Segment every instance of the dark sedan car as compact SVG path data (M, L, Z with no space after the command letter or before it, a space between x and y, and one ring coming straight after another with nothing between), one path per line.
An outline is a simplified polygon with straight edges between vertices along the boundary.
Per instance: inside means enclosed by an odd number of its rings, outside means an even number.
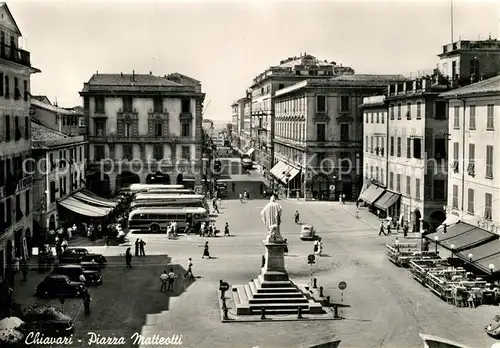
M84 276L86 285L98 284L102 284L102 279L100 271L92 270L84 268L82 265L60 265L55 267L52 273L54 275L64 275L68 277L71 281L76 282L80 282L81 277Z
M85 284L78 282L71 281L68 276L62 275L49 275L37 286L36 290L35 295L42 297L78 297L82 296L86 288Z
M90 253L87 249L83 248L67 248L59 257L59 261L62 263L67 263L78 264L81 262L89 262L94 261L100 264L103 264L107 262L106 258L103 255L99 254Z
M25 322L24 326L28 331L39 332L45 336L53 337L62 336L67 336L72 334L74 330L74 323L72 318L51 307L35 307L27 312L23 317Z

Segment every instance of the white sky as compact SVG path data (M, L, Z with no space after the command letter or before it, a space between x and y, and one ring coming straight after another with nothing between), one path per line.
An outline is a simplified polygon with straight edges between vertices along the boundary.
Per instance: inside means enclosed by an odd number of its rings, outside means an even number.
M83 104L78 93L96 70L102 73L150 73L160 75L179 72L200 80L207 95L205 105L212 100L204 117L216 120L229 120L231 115L230 103L242 96L254 77L271 65L277 65L281 60L305 51L319 58L353 67L357 73L405 73L434 68L442 45L450 43L450 1L344 1L301 2L243 1L220 2L208 1L35 1L20 1L7 2L27 43L27 48L31 53L31 63L43 72L32 77L32 94L47 95L53 103L56 96L60 106L68 107ZM500 25L500 1L471 1L454 2L454 38L473 39L498 37Z

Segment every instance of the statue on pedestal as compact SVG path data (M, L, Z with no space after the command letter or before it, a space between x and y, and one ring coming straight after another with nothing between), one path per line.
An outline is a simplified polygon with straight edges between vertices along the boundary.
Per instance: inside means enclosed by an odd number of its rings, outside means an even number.
M266 241L277 242L283 242L283 239L280 233L280 226L281 222L282 208L280 204L276 203L274 195L272 196L269 203L262 209L261 213L261 217L264 224L269 231L269 235Z

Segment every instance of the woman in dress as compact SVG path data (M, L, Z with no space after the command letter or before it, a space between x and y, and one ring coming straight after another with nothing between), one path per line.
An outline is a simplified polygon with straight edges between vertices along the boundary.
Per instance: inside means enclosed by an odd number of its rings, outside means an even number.
M131 258L132 260L131 248L129 248L131 247L127 248L125 256L126 264L126 265L129 269L131 266Z
M204 249L202 258L208 257L210 260L211 256L210 258L209 247L208 242L207 240L204 246Z

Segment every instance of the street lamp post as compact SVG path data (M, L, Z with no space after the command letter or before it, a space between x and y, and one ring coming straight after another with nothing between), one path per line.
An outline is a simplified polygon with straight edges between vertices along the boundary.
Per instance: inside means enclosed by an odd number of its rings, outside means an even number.
M450 245L451 253L451 259L453 259L454 255L454 253L455 245L453 244Z
M489 264L489 269L492 276L495 268L495 265L493 264Z
M468 254L469 262L471 263L473 258L473 254L471 253Z
M437 236L434 237L435 247L435 252L437 255L438 251L438 245L439 237Z

